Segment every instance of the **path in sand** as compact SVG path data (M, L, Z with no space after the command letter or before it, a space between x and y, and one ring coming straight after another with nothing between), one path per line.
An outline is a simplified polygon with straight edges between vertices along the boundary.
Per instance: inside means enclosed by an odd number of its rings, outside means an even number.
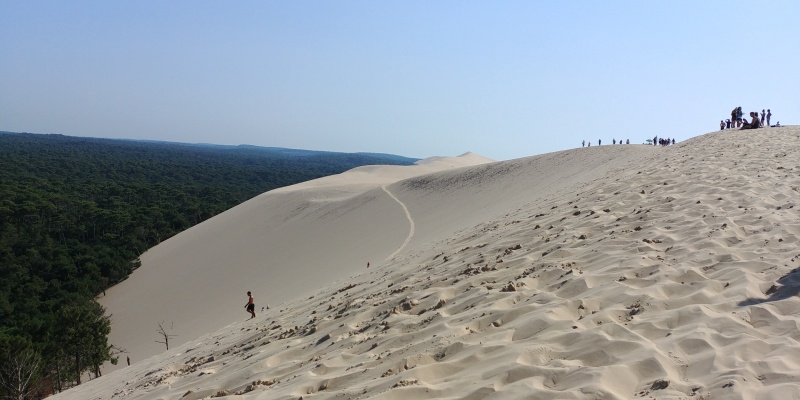
M405 204L394 195L387 189L386 185L382 185L381 188L385 192L401 206L405 214L410 226L409 230L409 234L403 243L396 251L386 258L386 260L390 260L406 247L414 235L415 231L415 225L410 213L408 209Z

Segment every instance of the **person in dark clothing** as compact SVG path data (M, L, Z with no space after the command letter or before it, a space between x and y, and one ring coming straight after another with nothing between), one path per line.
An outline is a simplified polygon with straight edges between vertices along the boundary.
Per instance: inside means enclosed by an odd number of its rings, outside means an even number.
M742 107L740 106L736 108L737 127L738 127L742 126L746 121L745 119L744 121Z
M759 122L758 113L756 112L750 112L749 114L751 118L751 122L748 123L745 119L743 125L740 129L740 130L749 129L755 129L759 128L760 123Z
M256 315L254 309L255 311L254 299L250 291L247 292L248 297L248 301L246 305L245 304L246 311L250 313L251 314L251 318L249 319L255 318Z

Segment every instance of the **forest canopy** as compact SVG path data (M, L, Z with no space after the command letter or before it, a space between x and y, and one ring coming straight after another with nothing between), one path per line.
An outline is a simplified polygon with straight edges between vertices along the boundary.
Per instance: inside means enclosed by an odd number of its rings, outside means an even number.
M0 132L0 394L17 398L60 390L79 381L81 374L88 371L99 375L99 366L121 352L106 340L111 322L94 298L107 288L123 280L140 265L138 255L176 234L266 191L372 164L410 165L417 159L385 154L324 152L250 146L228 146L72 137L68 136ZM30 374L27 385L17 382L22 364Z

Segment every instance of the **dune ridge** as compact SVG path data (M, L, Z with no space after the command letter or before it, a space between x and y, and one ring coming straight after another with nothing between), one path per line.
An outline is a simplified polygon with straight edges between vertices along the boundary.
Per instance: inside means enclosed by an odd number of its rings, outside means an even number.
M364 191L307 221L334 219L383 217L397 227L383 251L391 259L353 276L343 276L308 295L293 298L250 321L237 322L56 396L79 399L397 399L420 398L455 399L557 399L704 398L781 399L800 398L800 297L800 126L710 133L667 148L634 145L593 147L419 175ZM409 236L407 215L414 221L413 236ZM397 254L391 254L405 238L409 239ZM376 195L386 189L394 199ZM370 206L381 212L364 213Z

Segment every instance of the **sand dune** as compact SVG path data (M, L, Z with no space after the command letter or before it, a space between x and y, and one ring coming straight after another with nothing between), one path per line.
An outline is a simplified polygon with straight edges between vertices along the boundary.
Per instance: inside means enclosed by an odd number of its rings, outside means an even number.
M800 399L800 245L800 127L714 132L668 148L634 145L582 148L522 159L405 175L398 173L383 181L381 167L361 169L349 188L347 174L258 197L159 246L144 256L145 266L103 300L116 318L172 319L181 327L184 344L62 393L57 398L92 399L410 399L562 399L698 398ZM255 291L259 304L266 298L287 300L248 322L242 308L248 288ZM156 340L153 322L143 327L141 342ZM135 337L125 330L112 332L112 341ZM158 309L174 302L174 315ZM201 322L179 319L188 311ZM202 327L226 325L213 332Z
M323 285L364 270L368 261L376 266L401 247L408 235L409 225L405 211L382 187L402 179L422 174L491 162L471 152L458 157L425 159L412 166L364 166L344 173L267 192L180 234L146 252L141 258L143 264L129 279L109 290L100 301L112 316L110 342L125 349L134 362L164 351L165 347L154 334L162 321L174 337L169 341L175 346L250 316L243 307L247 300L246 291L253 291L259 309L269 304L276 306L282 302L313 291ZM106 372L121 367L107 364Z

